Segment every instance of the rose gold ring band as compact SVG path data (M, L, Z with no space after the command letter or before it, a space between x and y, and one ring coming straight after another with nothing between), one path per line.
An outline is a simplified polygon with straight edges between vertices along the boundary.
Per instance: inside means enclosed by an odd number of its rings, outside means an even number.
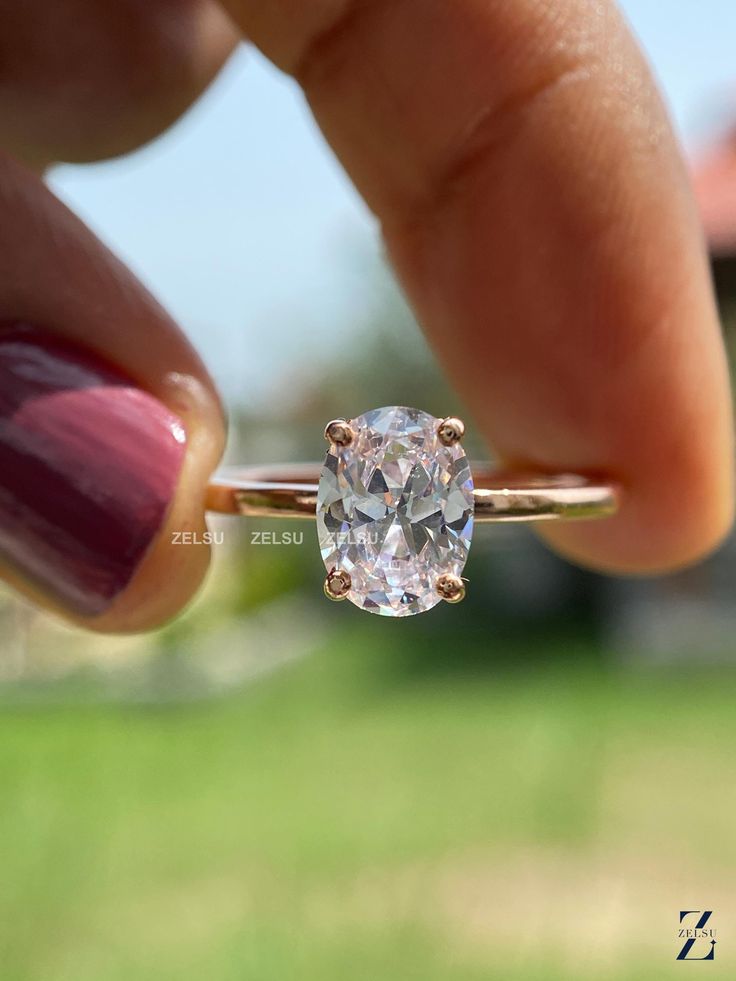
M620 492L615 484L571 474L545 475L500 470L486 464L470 464L474 482L474 520L478 522L502 522L562 519L575 520L602 517L616 513ZM212 479L207 491L206 506L208 510L219 513L266 517L316 518L318 486L321 464L305 464L223 468Z

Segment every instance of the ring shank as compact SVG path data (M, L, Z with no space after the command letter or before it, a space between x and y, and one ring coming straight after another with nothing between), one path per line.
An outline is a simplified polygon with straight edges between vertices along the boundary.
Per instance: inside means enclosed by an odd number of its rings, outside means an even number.
M471 465L474 481L475 522L509 522L562 519L575 520L602 517L613 514L617 510L619 493L615 484L572 474L548 475L508 471L494 468L487 464ZM314 519L316 515L318 486L321 463L282 466L225 467L213 476L207 491L206 506L209 511L246 516Z

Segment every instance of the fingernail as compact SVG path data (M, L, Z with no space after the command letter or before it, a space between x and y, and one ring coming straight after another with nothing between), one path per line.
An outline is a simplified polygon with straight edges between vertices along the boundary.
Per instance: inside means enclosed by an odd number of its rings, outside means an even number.
M100 615L127 586L165 520L175 490L185 451L185 434L180 419L155 398L97 356L50 333L22 324L0 330L0 558L29 582L73 613L85 616Z

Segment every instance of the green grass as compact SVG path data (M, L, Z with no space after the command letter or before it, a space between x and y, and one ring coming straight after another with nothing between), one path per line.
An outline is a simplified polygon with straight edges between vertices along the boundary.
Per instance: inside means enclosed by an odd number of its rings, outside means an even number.
M526 644L511 645L498 662L516 663L515 669L483 668L481 658L434 657L424 672L415 655L376 640L401 634L373 631L343 634L339 643L225 701L167 708L86 706L27 710L6 708L0 718L0 978L4 981L364 981L620 978L674 977L676 911L692 902L711 904L723 927L736 914L733 754L736 733L735 684L729 676L623 675L576 657L570 645L551 645L525 669ZM735 952L724 941L722 957L707 969L733 976Z

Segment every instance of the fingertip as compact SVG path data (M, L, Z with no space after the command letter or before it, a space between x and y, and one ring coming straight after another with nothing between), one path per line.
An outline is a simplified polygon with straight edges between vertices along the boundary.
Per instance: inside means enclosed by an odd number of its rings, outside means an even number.
M210 551L205 535L204 504L207 480L221 453L225 433L218 398L203 380L173 372L156 396L141 388L112 364L56 334L23 324L0 329L0 553L5 579L35 602L86 628L106 633L142 631L161 625L184 606L199 587L209 563Z
M734 476L729 457L725 457L714 466L710 479L700 481L673 493L662 487L661 492L623 485L620 494L620 510L615 516L599 521L569 522L539 526L538 533L556 552L577 565L595 572L616 575L659 575L673 573L698 563L716 551L730 535L734 521ZM661 481L666 482L666 474L662 474Z
M194 506L185 484L180 490L168 521L152 545L151 549L126 589L107 611L99 617L91 619L77 619L77 623L87 629L102 633L137 633L159 628L179 615L200 589L209 568L212 550L208 538L203 508L199 502Z

